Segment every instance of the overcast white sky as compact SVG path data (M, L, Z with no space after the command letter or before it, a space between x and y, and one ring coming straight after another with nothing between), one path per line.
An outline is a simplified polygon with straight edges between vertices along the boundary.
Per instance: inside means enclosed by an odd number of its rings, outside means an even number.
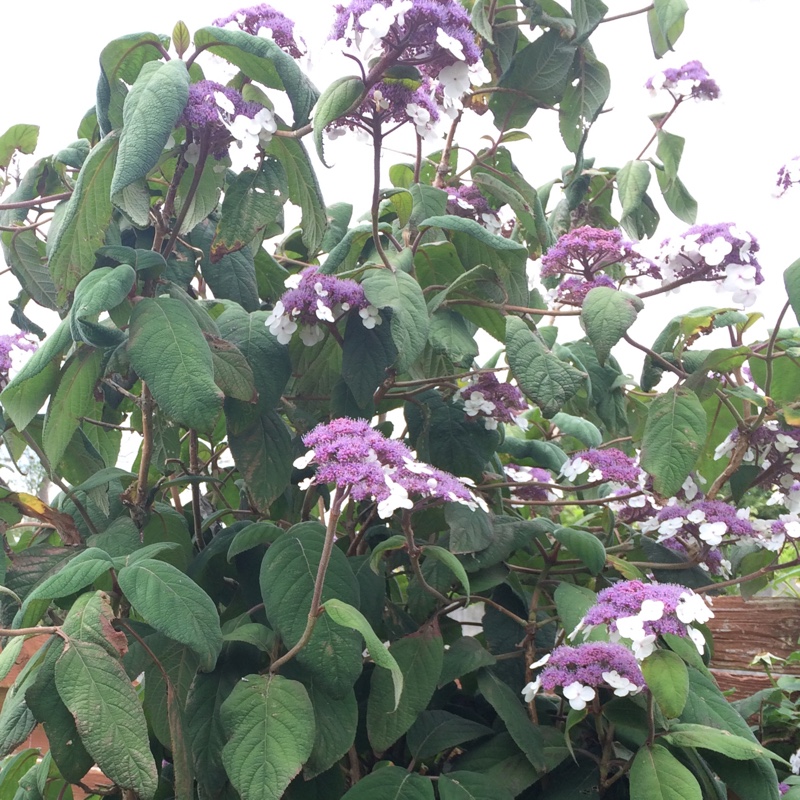
M686 103L666 128L687 138L680 176L700 204L698 222L734 221L754 234L761 244L761 262L767 279L757 308L774 318L780 299L776 292L783 269L800 255L800 244L795 244L800 198L800 188L777 201L772 196L777 169L800 151L794 90L799 72L794 51L785 45L788 33L800 30L800 4L794 0L689 0L690 10L677 51L656 63L650 48L644 15L603 25L593 39L598 57L609 66L612 78L611 112L600 118L586 152L597 156L597 163L619 166L636 155L653 130L647 115L668 108L665 102L650 99L642 83L657 70L699 58L722 89L721 99L711 103ZM135 31L170 33L175 22L182 18L192 31L238 8L208 1L137 0L129 4L68 3L40 0L34 10L6 10L2 35L3 91L0 131L19 121L41 125L39 156L56 151L74 139L80 116L94 103L98 53L110 39ZM532 183L539 184L557 176L570 157L558 138L556 114L539 111L527 129L534 141L514 143L514 158ZM337 167L320 173L327 202L346 199L355 204L357 216L366 208L370 194L369 151L338 140L329 152ZM328 0L275 0L272 4L294 18L314 53L328 32L334 4ZM677 304L686 309L709 302L725 305L728 295L709 296L700 289L686 289L633 329L651 328L676 312ZM351 62L317 59L312 77L321 89L340 72L352 72ZM645 0L605 0L614 15L646 5ZM686 228L665 211L658 239ZM0 330L7 328L6 315L0 308ZM408 146L401 137L388 146ZM386 154L387 165L401 157ZM643 341L656 335L644 330ZM483 132L477 122L474 137Z

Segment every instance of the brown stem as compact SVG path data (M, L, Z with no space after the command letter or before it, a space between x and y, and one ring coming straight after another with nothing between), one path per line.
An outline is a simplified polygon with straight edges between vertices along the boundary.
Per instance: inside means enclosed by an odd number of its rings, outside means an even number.
M0 637L7 637L25 635L61 635L61 628L57 626L42 626L38 627L33 627L14 629L0 628Z
M305 629L298 642L281 657L271 663L270 674L275 674L281 666L289 661L307 644L310 639L320 613L321 600L325 577L333 548L336 528L338 520L341 514L342 504L347 496L348 490L337 487L334 494L330 510L324 543L316 576L312 598Z
M68 199L72 196L72 191L53 195L40 197L30 200L7 203L0 204L0 211L9 210L31 208L43 204L41 203L55 202Z
M640 9L618 14L618 15L607 17L601 20L599 24L610 22L629 17L646 13L654 8L654 3Z
M373 119L373 191L371 215L372 219L372 235L376 250L386 268L393 269L380 241L379 224L380 192L380 164L382 137L379 118Z
M792 560L784 563L773 563L745 576L715 583L694 589L695 593L702 593L758 579L774 572L800 565L800 558L796 558Z
M198 159L191 184L188 192L183 202L181 210L172 226L172 233L166 247L162 253L164 259L168 258L174 247L178 238L181 226L185 219L200 183L205 164L209 151L209 138L205 136L201 138Z
M154 402L148 386L142 380L141 404L142 426L142 444L138 477L136 497L136 505L143 514L148 492L148 475L152 457L153 435L153 418Z
M444 187L446 182L445 177L449 171L450 167L450 159L455 133L461 120L464 112L460 110L450 126L447 137L436 172L433 186L440 189Z
M196 543L199 550L203 549L204 545L202 533L202 517L200 503L200 485L194 482L191 485L191 494L192 512ZM198 451L198 438L196 430L191 429L189 435L189 473L192 475L200 475Z

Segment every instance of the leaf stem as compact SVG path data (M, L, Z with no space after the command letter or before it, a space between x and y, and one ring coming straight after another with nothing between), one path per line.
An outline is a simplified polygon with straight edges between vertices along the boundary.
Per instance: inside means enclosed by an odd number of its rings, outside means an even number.
M191 485L191 497L192 511L196 543L199 551L203 549L204 545L202 533L202 517L200 503L200 487L198 483L193 482ZM191 429L189 433L189 474L196 475L200 474L200 470L198 452L198 438L196 429Z
M142 381L141 404L142 426L142 443L136 495L136 504L139 515L144 513L148 489L148 475L152 456L153 422L152 418L154 406L152 395L145 381Z
M319 616L325 577L333 548L336 528L342 509L342 505L348 494L348 488L337 487L332 500L324 543L316 576L312 598L305 629L298 642L283 655L272 663L269 670L270 674L276 673L281 666L291 660L307 644L310 639Z
M0 204L0 211L9 210L31 208L38 206L44 203L55 202L69 199L72 195L72 191L41 197L34 198L30 200L7 203Z

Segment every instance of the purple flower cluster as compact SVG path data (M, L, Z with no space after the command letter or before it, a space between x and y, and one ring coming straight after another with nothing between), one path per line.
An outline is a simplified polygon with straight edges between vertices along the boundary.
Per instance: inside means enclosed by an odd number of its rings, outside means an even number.
M746 509L740 510L724 501L699 499L686 506L680 505L670 505L661 509L652 521L641 526L643 532L658 530L659 542L680 534L684 539L689 536L689 541L703 542L712 547L720 545L726 539L746 537L751 538L756 534Z
M580 452L575 455L562 466L560 475L574 481L579 476L588 471L587 482L608 481L624 484L630 486L638 486L643 472L634 459L615 448L605 448L601 450L595 449Z
M753 236L732 223L722 223L711 225L694 225L681 236L666 240L662 243L658 260L665 285L675 282L704 281L719 282L721 290L733 292L733 302L748 306L755 302L755 287L764 280L756 254L760 247Z
M361 286L354 281L320 273L316 268L310 267L286 280L285 284L290 290L284 293L265 322L271 332L283 344L288 344L294 332L300 328L300 339L309 347L324 339L324 332L319 322L335 323L342 315L351 311L358 313L364 326L369 329L381 324L382 320L376 307L369 303Z
M266 4L241 9L226 17L220 18L214 21L213 25L217 27L224 27L234 22L240 30L255 36L263 29L269 30L272 39L279 47L294 58L300 58L304 53L294 36L294 29L295 23L280 12Z
M580 644L576 647L561 646L531 667L547 664L536 680L526 685L522 691L526 702L530 702L541 687L549 693L560 687L565 698L573 709L581 710L596 697L596 688L603 686L610 687L618 697L635 694L645 688L645 683L640 667L631 652L621 645L602 642Z
M514 464L508 464L505 468L505 473L510 480L518 484L513 488L512 494L516 499L543 502L551 502L558 499L560 495L560 490L552 489L549 485L553 483L553 477L548 470L535 467L521 466Z
M337 418L328 423L319 425L303 437L303 442L310 450L294 462L296 468L305 468L311 464L317 464L316 474L301 485L303 489L313 484L333 484L342 488L348 487L354 500L371 499L378 501L378 513L381 518L389 518L398 508L410 509L414 505L409 495L416 495L441 501L462 503L472 508L486 508L484 501L472 493L462 479L416 460L410 450L400 441L387 439L368 425L367 421L345 418Z
M9 378L9 372L12 366L12 354L13 350L27 351L31 352L36 350L38 346L35 342L28 340L24 331L16 334L10 334L0 335L0 390L4 388L8 384Z
M336 6L336 15L330 38L334 40L344 40L347 45L359 40L364 33L369 32L379 45L379 55L396 52L396 63L417 66L430 77L437 77L442 70L460 61L468 65L478 63L481 55L471 28L469 14L463 6L455 0L351 0L348 4Z
M234 89L209 80L203 80L189 86L189 97L178 124L183 125L190 131L194 140L207 135L209 143L209 151L218 160L226 156L231 139L230 123L238 116L253 119L263 109L260 105L245 101L240 93ZM196 157L192 162L192 156L187 150L187 160L196 164Z
M500 382L492 371L481 374L467 386L460 389L456 392L454 399L463 403L465 414L470 418L482 418L486 430L495 430L499 422L509 423L520 422L519 415L529 408L520 390L515 386L506 382ZM521 420L524 428L527 424L525 420Z
M430 137L434 132L434 127L440 118L439 108L433 99L433 89L429 79L425 79L420 83L408 81L396 81L387 79L376 83L369 91L360 106L349 114L338 119L326 129L330 138L336 138L343 133L345 128L354 129L360 128L370 132L375 121L382 124L395 123L399 126L408 123L413 124L418 134L424 138Z
M500 229L500 222L496 212L490 207L488 201L476 186L461 185L457 187L448 187L447 191L448 195L447 210L450 214L474 220L495 232Z
M777 183L778 190L776 193L779 198L784 194L794 185L800 183L800 156L796 156L778 170Z
M764 473L764 477L772 483L779 483L783 488L788 488L800 474L800 429L792 429L782 428L776 420L770 420L749 434L748 446L743 456L743 463L757 465ZM714 451L715 461L725 456L735 448L741 437L741 432L735 428Z
M588 293L593 289L599 287L617 288L616 282L607 275L601 274L589 281L576 276L570 276L564 280L556 287L548 293L550 299L562 304L582 307Z
M714 616L700 595L685 587L676 584L662 583L644 584L638 580L621 582L601 591L597 597L597 603L590 608L570 637L574 638L582 630L585 636L593 627L605 623L612 633L631 641L634 654L640 659L646 658L655 648L655 637L665 634L689 636L702 654L704 646L704 636L691 626L692 622L704 623Z
M781 796L785 795L791 789L790 785L784 782L780 782L778 788Z
M693 60L678 68L669 68L653 76L645 83L645 87L653 94L662 89L666 90L677 100L681 98L691 97L698 100L713 100L718 98L720 93L719 87L699 61Z
M556 244L543 255L541 261L541 274L543 278L560 276L567 274L576 275L590 281L598 271L616 265L624 267L627 275L637 277L641 275L660 277L656 265L637 252L632 242L626 240L618 229L608 230L586 226L575 229L561 236Z

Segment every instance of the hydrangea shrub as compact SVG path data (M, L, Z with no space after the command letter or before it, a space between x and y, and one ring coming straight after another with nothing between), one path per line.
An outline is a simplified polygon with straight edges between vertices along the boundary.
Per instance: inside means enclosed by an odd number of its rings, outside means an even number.
M52 502L1 487L0 673L6 676L29 638L36 644L0 707L0 795L70 798L95 763L108 779L93 795L124 798L490 800L790 798L797 789L798 733L758 741L747 720L760 701L730 704L709 670L714 595L760 590L774 574L800 566L800 334L786 315L800 312L800 262L783 272L758 260L759 244L745 221L698 221L698 206L677 174L685 142L666 128L685 101L717 99L721 90L697 60L641 81L667 104L639 154L620 168L590 155L592 125L607 103L611 79L591 41L598 24L613 21L600 0L512 5L452 0L351 0L331 8L331 41L353 69L319 92L303 70L306 47L294 22L266 4L238 10L191 34L180 22L169 36L134 33L102 48L96 106L80 119L75 142L37 161L16 181L5 157L0 237L7 266L21 285L12 320L22 332L0 338L2 438L11 459L34 452L59 491ZM513 162L532 115L550 116L573 160L539 188ZM339 137L361 138L364 160L336 168L372 193L364 210L323 196L308 149L333 162ZM650 343L631 330L653 296L676 292L675 308L699 287L718 303L682 310ZM684 4L658 0L638 13L660 59L683 29ZM787 297L765 340L753 332L760 284ZM33 152L36 132L16 125L0 138L0 153ZM688 229L663 240L653 189ZM57 312L61 322L47 333L25 315L29 302ZM476 151L460 145L465 127L479 122L493 131ZM644 360L637 380L623 373L617 358L626 347ZM403 135L415 144L412 156L385 169ZM41 724L50 749L19 748ZM579 319L582 335L558 330L562 316ZM25 362L10 378L12 350Z

